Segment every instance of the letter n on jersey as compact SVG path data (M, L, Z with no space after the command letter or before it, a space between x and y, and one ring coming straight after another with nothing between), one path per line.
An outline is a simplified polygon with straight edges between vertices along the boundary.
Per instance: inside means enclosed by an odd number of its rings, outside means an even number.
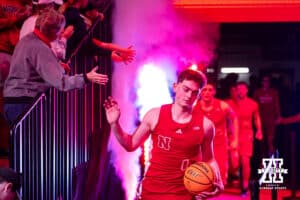
M158 147L165 150L169 151L170 149L171 138L170 137L166 137L161 135L158 135Z

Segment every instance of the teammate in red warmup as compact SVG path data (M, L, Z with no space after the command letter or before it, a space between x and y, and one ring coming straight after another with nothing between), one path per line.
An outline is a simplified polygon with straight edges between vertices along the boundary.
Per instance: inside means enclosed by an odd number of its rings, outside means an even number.
M159 108L154 108L147 112L139 126L132 135L124 132L118 121L120 117L120 111L116 101L110 97L104 103L107 119L120 144L128 151L133 151L143 144L148 137L151 136L152 142L152 147L149 166L145 171L144 177L142 181L140 199L147 200L152 200L156 199L165 200L191 200L195 197L185 189L183 182L183 177L185 169L191 164L198 161L201 156L203 161L207 162L214 168L216 179L214 185L216 186L213 192L203 192L195 196L196 200L216 195L224 188L220 176L218 166L214 158L212 141L214 136L214 127L211 121L206 118L199 112L193 112L193 105L204 82L203 77L199 72L188 69L179 74L178 80L173 87L175 94L174 104L164 105Z
M225 186L227 182L228 172L228 142L227 127L231 127L230 128L232 135L233 140L230 141L229 148L233 150L238 148L238 120L236 115L232 108L225 102L214 97L216 93L215 87L212 83L208 83L201 91L200 98L197 102L195 109L196 111L200 111L209 119L214 123L215 127L215 136L213 142L214 146L214 151L215 157L219 167L222 180Z
M242 180L241 184L242 190L242 195L244 196L248 194L248 183L249 181L251 168L250 167L250 159L252 155L253 147L253 135L252 120L254 117L254 122L256 129L255 138L259 140L263 138L261 127L261 122L258 109L258 104L253 100L247 97L248 87L245 82L238 82L236 87L237 89L237 100L228 100L227 102L233 109L236 113L238 117L239 125L239 145L238 143L239 148L240 166L241 164L242 172L241 176Z

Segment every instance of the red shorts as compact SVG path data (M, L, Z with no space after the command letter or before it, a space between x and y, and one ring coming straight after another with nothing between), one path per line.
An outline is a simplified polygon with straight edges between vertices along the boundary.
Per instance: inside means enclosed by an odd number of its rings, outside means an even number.
M251 130L245 130L240 133L239 140L239 145L238 143L239 149L239 155L242 156L247 156L251 157L252 156L253 148L253 131Z
M228 164L228 152L227 141L225 141L224 144L220 145L222 144L215 145L214 143L214 152L215 158L219 167L220 171L221 179L222 177L223 184L226 184L227 180Z

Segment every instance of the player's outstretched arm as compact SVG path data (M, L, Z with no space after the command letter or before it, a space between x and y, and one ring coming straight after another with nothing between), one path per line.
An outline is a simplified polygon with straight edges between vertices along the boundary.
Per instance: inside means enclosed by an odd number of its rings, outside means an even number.
M104 106L106 113L107 120L111 127L112 131L115 135L120 144L128 151L133 151L143 144L145 140L149 137L151 130L153 119L155 119L157 111L153 109L148 112L145 116L138 128L135 130L133 134L126 133L121 126L119 122L119 119L121 114L117 101L112 98L113 97L109 97L104 101Z

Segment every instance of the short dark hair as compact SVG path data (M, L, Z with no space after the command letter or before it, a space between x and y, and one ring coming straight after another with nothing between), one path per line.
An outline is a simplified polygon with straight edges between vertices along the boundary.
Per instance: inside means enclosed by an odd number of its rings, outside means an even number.
M186 69L182 71L178 76L177 83L183 82L185 80L190 80L194 81L199 84L199 87L202 88L206 83L206 77L202 72L190 69Z
M208 79L206 84L212 85L216 90L217 87L217 83L214 81L210 79Z
M21 185L21 174L17 172L12 169L8 168L0 168L0 183L7 182L12 183L12 190L14 191L18 191L20 189Z

